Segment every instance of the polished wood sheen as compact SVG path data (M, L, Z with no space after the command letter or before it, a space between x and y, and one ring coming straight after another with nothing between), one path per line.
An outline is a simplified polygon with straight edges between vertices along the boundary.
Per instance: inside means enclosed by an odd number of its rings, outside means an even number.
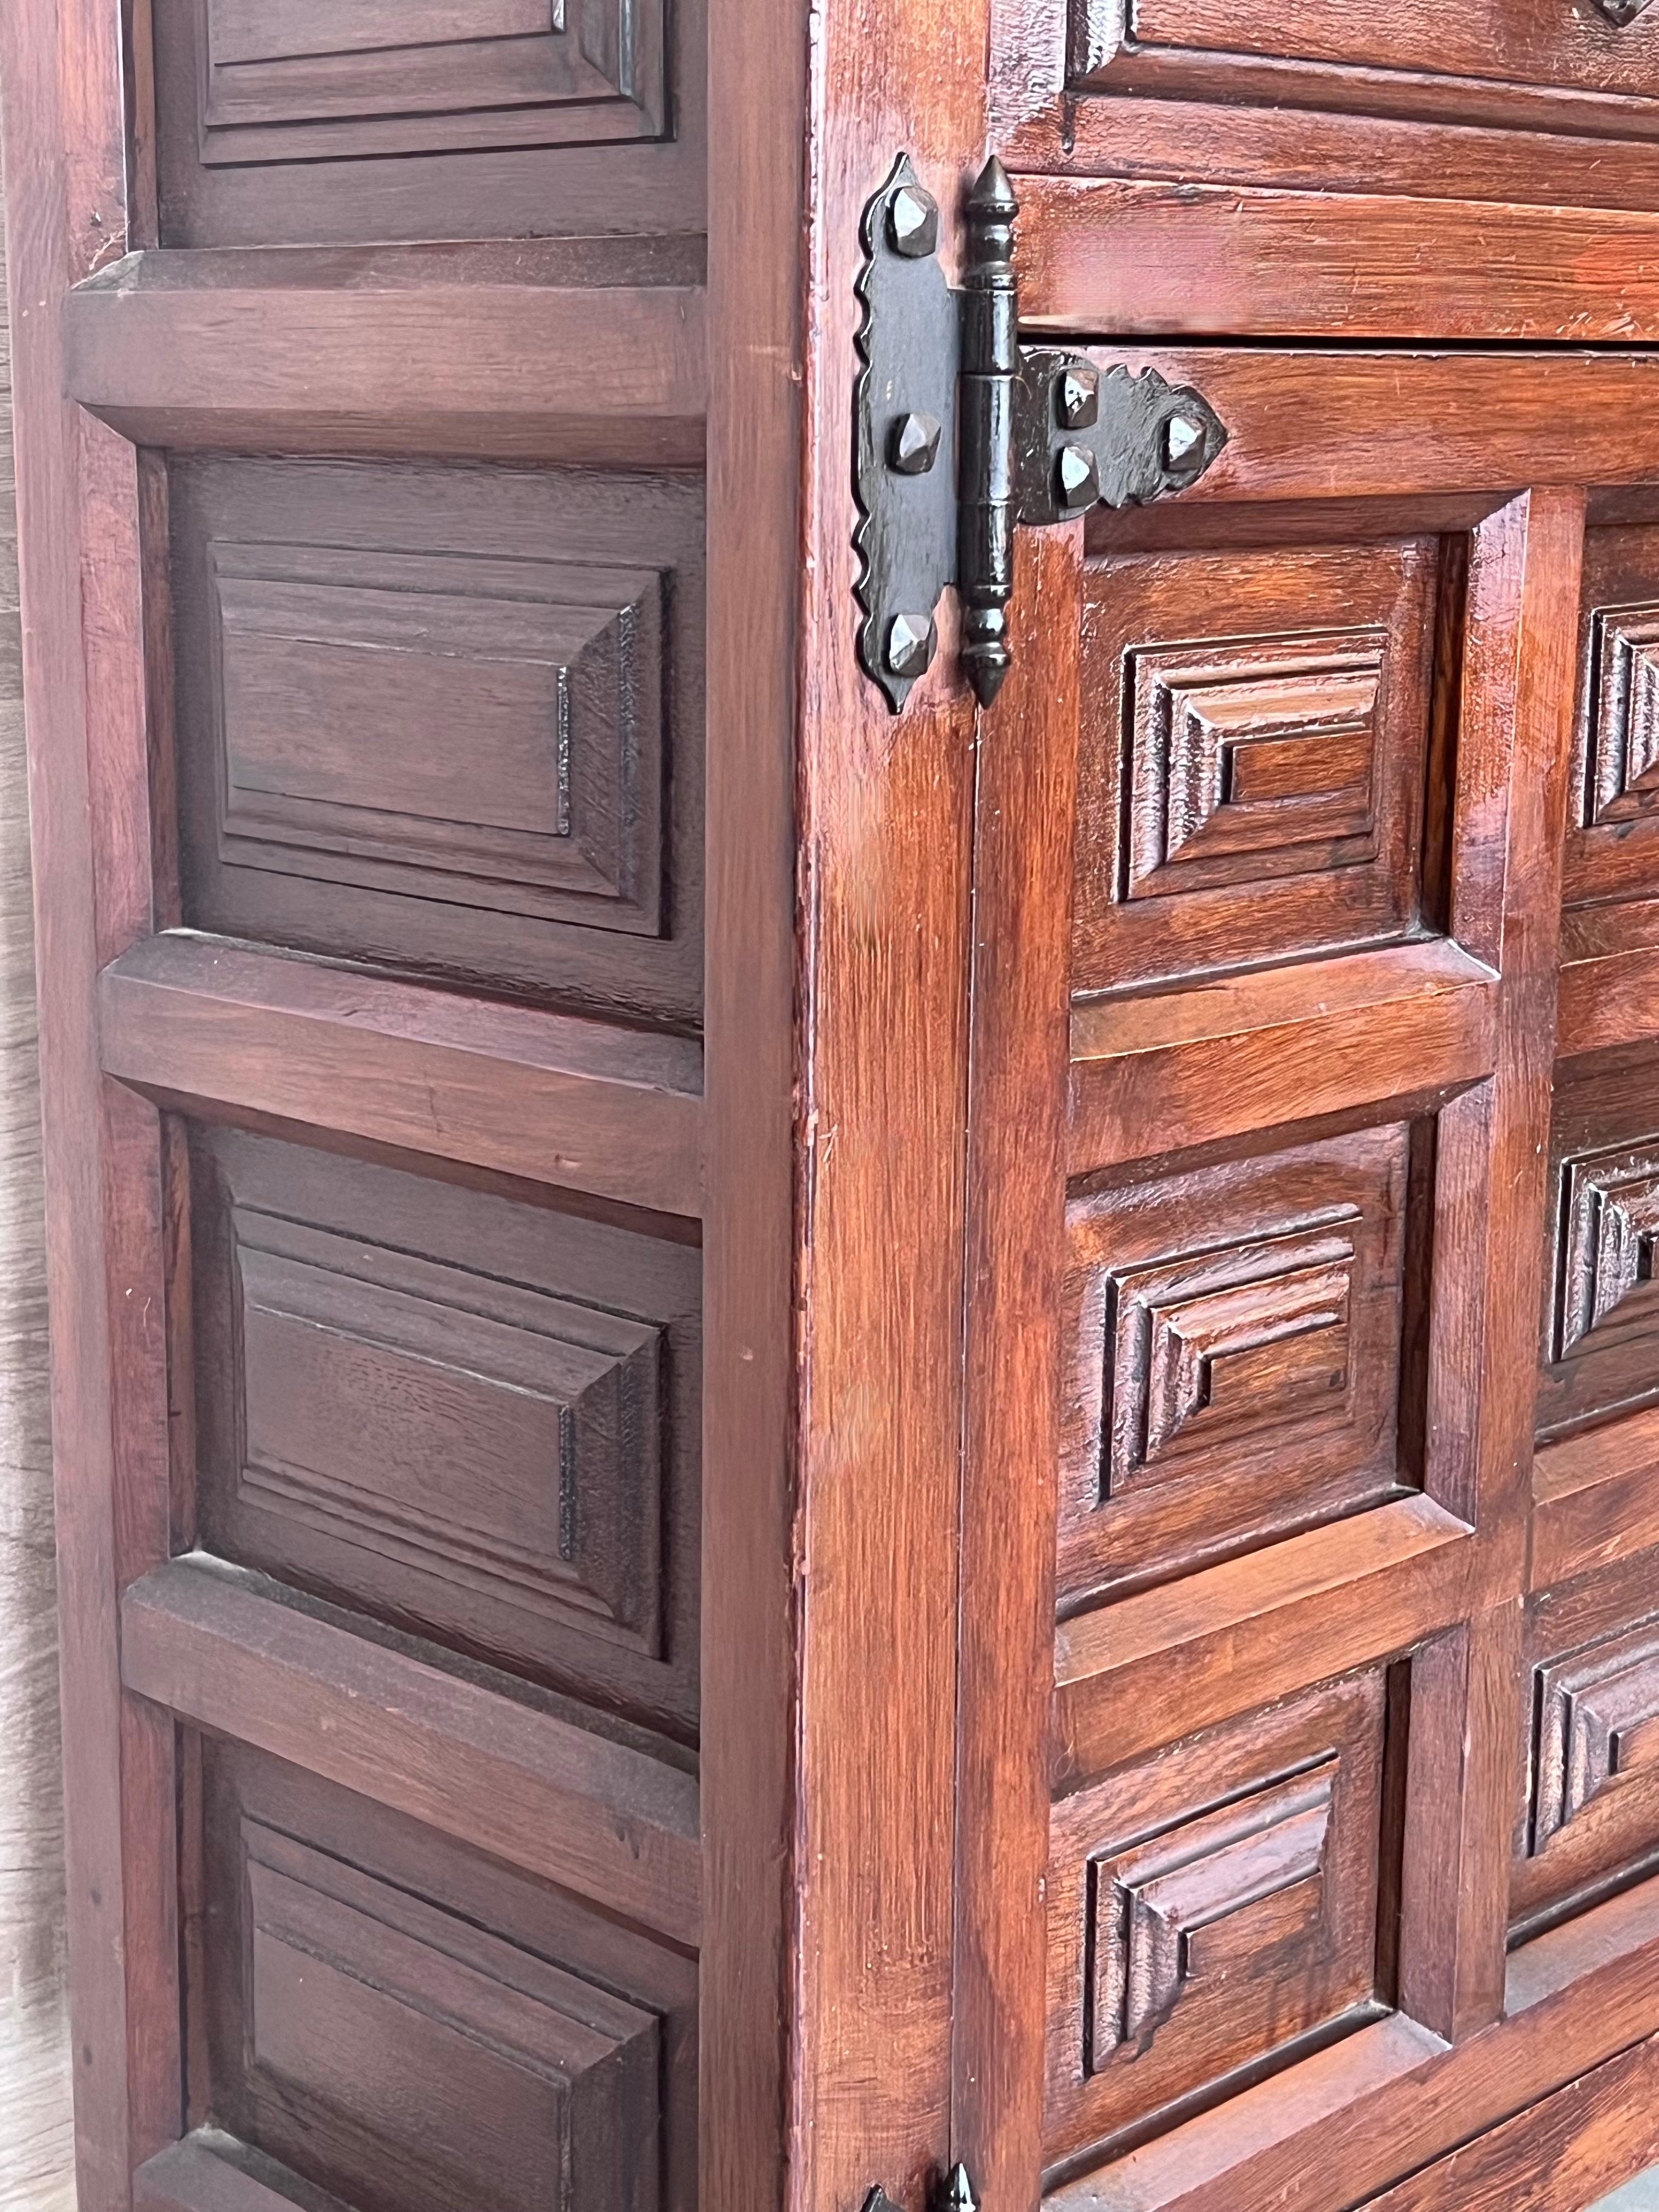
M78 2192L83 2212L927 2212L957 2160L985 2212L1579 2212L1659 2150L1659 10L1601 1L884 0L873 11L738 0L20 0L0 17L50 1224ZM957 602L902 718L858 670L850 470L862 207L902 151L939 207L942 266L961 270L963 189L993 151L1012 178L1024 336L1199 389L1228 437L1187 493L1015 537L1009 680L983 712L963 683Z

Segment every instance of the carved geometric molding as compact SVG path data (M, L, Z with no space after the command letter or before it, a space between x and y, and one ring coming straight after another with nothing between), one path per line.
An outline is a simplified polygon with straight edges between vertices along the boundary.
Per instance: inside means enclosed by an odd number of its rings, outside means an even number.
M1583 820L1586 827L1635 820L1659 810L1659 604L1597 609L1592 619L1592 684L1589 722L1589 755Z
M1554 1359L1560 1359L1620 1310L1639 1287L1653 1279L1656 1240L1659 1236L1659 1149L1650 1145L1638 1149L1611 1148L1569 1160L1562 1165L1560 1245L1555 1304Z
M233 1209L242 1447L238 1494L242 1503L429 1577L440 1613L467 1590L656 1656L661 1649L661 1330L652 1325L240 1206Z
M1598 3L1606 15L1616 25L1622 26L1635 21L1652 3L1652 0L1598 0Z
M1553 1837L1617 1784L1659 1768L1659 1624L1650 1621L1541 1666L1537 1671L1537 1751L1534 1778L1530 1846L1533 1856L1541 1852Z
M1351 1385L1350 1315L1357 1248L1343 1225L1360 1220L1359 1208L1347 1206L1279 1233L1243 1236L1224 1244L1113 1270L1108 1281L1106 1419L1103 1425L1102 1498L1110 1498L1161 1473L1176 1453L1232 1442L1260 1429L1292 1424L1346 1405Z
M218 730L219 853L224 863L504 913L592 921L606 928L655 934L662 919L662 858L651 848L646 792L661 777L662 579L655 570L454 555L221 544L210 548Z
M203 161L216 164L549 145L653 137L662 129L662 0L201 0L205 91L200 136Z
M644 2212L655 2200L653 2152L660 2121L660 2026L657 2015L497 1935L251 1819L240 1825L249 1918L246 2061L252 2081L305 2125L310 2154L354 2202L395 2203L402 2212L445 2212L487 2204L492 2212L544 2212L556 2204L592 2212Z
M1377 856L1376 780L1387 631L1377 629L1133 651L1128 657L1133 696L1127 831L1120 896L1129 900L1371 862Z
M1188 1820L1126 1854L1090 1865L1089 1953L1093 1963L1085 2047L1087 2071L1097 2073L1121 2045L1146 2044L1188 1995L1217 1989L1236 1973L1261 1974L1281 1948L1299 1952L1316 1938L1325 1914L1325 1857L1338 1760L1334 1755L1305 1771L1261 1786L1214 1811Z

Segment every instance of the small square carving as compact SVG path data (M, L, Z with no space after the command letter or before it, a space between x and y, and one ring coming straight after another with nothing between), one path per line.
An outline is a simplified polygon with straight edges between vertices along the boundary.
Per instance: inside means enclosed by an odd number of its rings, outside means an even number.
M1381 545L1106 557L1091 570L1085 601L1074 921L1074 988L1082 993L1403 937L1422 923L1422 851L1438 553L1433 540Z
M1057 2160L1109 2137L1152 2112L1375 1999L1385 1687L1371 1674L1305 1692L1267 1713L1248 1715L1060 1800L1050 1820L1047 2155Z
M1592 618L1593 690L1589 717L1589 739L1584 817L1586 827L1631 820L1659 810L1659 603L1595 611Z
M1074 1197L1070 1202L1060 1520L1060 1587L1063 1603L1154 1573L1175 1574L1243 1546L1382 1498L1415 1477L1403 1464L1399 1415L1404 1304L1404 1225L1413 1186L1411 1129L1395 1124L1244 1161Z

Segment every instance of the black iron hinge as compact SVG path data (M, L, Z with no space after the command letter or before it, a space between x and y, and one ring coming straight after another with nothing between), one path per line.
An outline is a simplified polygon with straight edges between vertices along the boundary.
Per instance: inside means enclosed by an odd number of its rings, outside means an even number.
M1098 502L1119 508L1186 489L1205 472L1226 443L1227 431L1201 394L1121 364L1101 368L1080 354L1020 347L1013 244L1018 202L1000 161L990 159L965 202L963 284L953 290L939 261L939 211L903 154L864 210L854 435L860 663L897 713L937 652L936 606L947 585L959 593L963 669L981 703L994 700L1012 663L1008 624L1015 526L1074 522Z
M946 2172L936 2174L927 2197L928 2212L979 2212L977 2199L966 2166L959 2161ZM901 2212L882 2185L872 2185L862 2203L861 2212Z

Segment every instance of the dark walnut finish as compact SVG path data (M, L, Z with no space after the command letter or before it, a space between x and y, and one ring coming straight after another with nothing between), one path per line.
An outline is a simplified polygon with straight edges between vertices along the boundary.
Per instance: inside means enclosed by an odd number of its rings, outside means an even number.
M1659 11L1613 0L1267 5L1267 0L885 0L875 12L729 0L23 0L1 17L51 1218L79 2190L92 2212L858 2212L875 2184L916 2212L958 2159L985 2212L1574 2212L1659 2152ZM1016 537L1008 682L976 713L954 612L899 719L860 671L850 471L860 210L903 152L940 208L939 267L962 270L963 190L994 151L1012 175L1024 336L1200 392L1227 441L1178 496Z

